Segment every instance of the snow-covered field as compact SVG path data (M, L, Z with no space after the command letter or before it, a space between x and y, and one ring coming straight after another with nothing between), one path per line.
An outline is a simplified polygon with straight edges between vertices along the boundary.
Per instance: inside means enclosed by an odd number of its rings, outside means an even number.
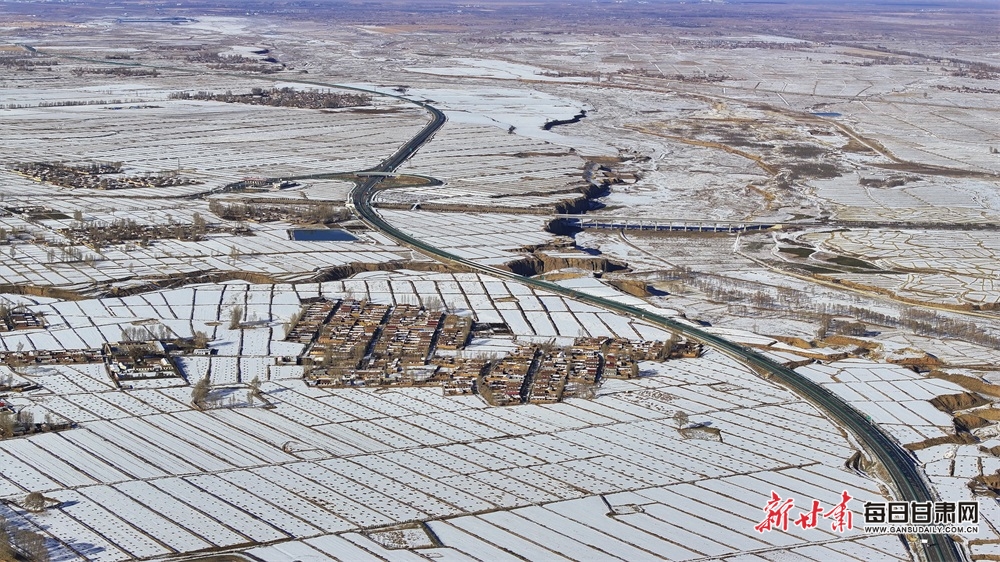
M116 560L287 539L299 540L251 551L266 560L278 560L289 552L312 549L354 559L346 540L379 557L387 552L371 542L378 528L426 521L445 548L479 559L498 549L529 558L695 559L757 550L788 555L806 547L907 558L901 544L851 532L841 535L823 529L762 535L753 530L772 489L785 496L835 503L842 487L850 490L856 504L881 497L877 484L841 467L853 449L827 420L785 392L714 352L700 358L644 365L644 377L607 386L595 400L571 400L558 405L492 409L475 397L445 398L435 389L319 390L294 379L263 383L263 391L276 408L215 408L198 412L185 404L188 388L69 393L64 400L92 413L74 430L0 443L0 453L8 460L0 480L5 498L15 500L29 491L39 491L68 505L39 515L17 514L43 530L55 547L96 560ZM687 438L678 430L677 411L720 432L721 440ZM41 392L28 399L46 408L54 399ZM83 374L69 370L62 375L71 382ZM460 286L488 281L464 278ZM411 283L404 276L389 283Z
M998 261L997 253L1000 248L1000 240L992 231L884 230L852 230L835 232L811 233L800 237L824 249L841 255L862 257L881 267L897 274L841 275L835 276L858 284L878 287L905 298L955 305L970 304L990 308L1000 301Z
M443 205L490 208L501 207L521 209L543 208L535 212L551 213L555 204L580 195L579 188L586 186L583 177L584 159L563 147L520 135L511 134L498 127L449 121L429 145L406 164L401 170L431 175L443 181L445 185L381 191L375 198L376 204Z
M15 400L17 404L77 421L78 429L0 442L0 452L8 461L0 477L3 498L15 501L31 490L71 505L37 515L14 510L10 515L45 530L53 549L97 560L119 560L259 542L289 541L251 551L264 560L279 560L289 552L327 552L352 559L352 543L368 556L387 557L381 528L425 522L441 543L436 549L477 559L494 550L530 558L689 559L736 556L749 550L773 556L909 557L898 540L816 529L761 534L753 529L772 490L805 506L812 498L831 506L846 488L858 519L863 501L881 498L880 484L842 466L855 449L828 420L784 390L712 351L701 358L642 364L641 379L607 382L595 400L572 399L555 405L490 408L475 396L443 397L439 389L327 390L305 386L299 374L275 376L275 356L292 353L279 324L298 310L301 298L348 295L393 304L436 297L451 309L487 322L507 321L518 337L560 337L572 320L582 329L601 319L610 336L665 338L654 328L512 283L475 274L401 272L364 274L346 281L307 285L200 285L122 298L33 304L30 309L46 317L54 342L98 324L109 341L138 319L156 319L181 336L205 329L219 355L183 360L182 367L191 381L207 372L220 388L247 382L247 358L262 360L262 389L274 408L217 406L200 412L191 406L189 386L120 390L111 385L101 366L61 366L20 372L44 388ZM943 381L933 384L904 369L871 363L846 362L803 368L801 372L832 389L906 443L948 434L950 418L929 406L927 400L960 388ZM240 331L218 325L237 304L257 321ZM4 344L42 341L29 333L0 336ZM708 439L678 431L687 425L712 428Z
M195 193L251 176L280 177L367 169L378 163L378 156L390 152L417 132L424 120L421 110L400 106L391 113L373 118L370 114L341 110L326 112L314 110L251 106L216 102L165 99L170 92L148 87L142 92L151 108L110 110L103 106L41 107L5 111L5 135L0 143L7 162L34 161L121 161L129 174L175 170L206 182ZM32 97L21 89L3 89L0 96L18 105L53 101L52 90L37 91ZM164 195L160 190L126 190L112 195ZM67 90L65 96L76 96L76 90ZM39 143L39 137L50 139Z
M944 333L871 324L853 345L796 347L781 336L813 339L823 315L849 322L858 311L898 318L906 308L892 295L931 305L996 304L994 223L998 206L995 97L967 63L990 56L959 42L933 45L934 59L799 38L697 30L603 35L584 30L493 37L463 30L443 42L438 32L367 25L353 28L247 17L206 17L179 26L127 25L104 21L52 28L12 27L11 41L77 57L30 71L11 68L0 81L5 166L19 161L122 162L128 175L174 171L201 184L113 191L60 188L0 170L0 283L30 295L2 295L44 318L45 328L0 332L0 352L97 348L137 326L158 327L181 339L203 331L213 353L181 358L178 375L119 386L101 364L0 367L0 377L41 387L1 399L18 411L76 422L75 429L0 440L0 516L44 535L53 560L162 558L221 549L245 551L260 560L772 560L911 559L912 551L900 538L835 532L826 518L815 528L757 533L770 493L794 499L793 519L815 499L828 509L848 490L857 526L866 500L886 500L884 482L845 466L857 445L806 402L711 350L701 358L642 364L640 379L605 382L593 399L492 409L476 396L447 397L433 388L325 389L307 386L293 360L304 345L285 341L286 323L308 299L350 297L379 303L437 305L485 323L506 324L513 334L477 339L465 352L487 357L505 354L520 340L563 345L580 336L664 339L659 328L513 282L479 274L377 270L316 284L339 266L391 269L426 258L356 224L354 242L290 241L291 219L224 220L210 212L209 201L274 205L325 202L338 211L352 186L344 180L308 178L292 189L205 194L245 177L279 177L370 169L412 137L428 115L402 100L380 97L366 110L321 111L167 99L171 92L349 84L428 101L446 112L449 121L400 171L440 179L440 186L382 190L376 200L385 219L425 242L484 265L501 266L540 246L565 246L556 257L581 257L580 248L631 264L636 278L661 291L646 298L625 294L607 283L625 277L573 269L556 273L560 284L676 317L711 321L709 331L761 351L829 389L904 444L926 446L915 453L942 500L972 500L969 480L998 473L996 422L973 429L980 444L957 443L955 419L929 401L969 389L886 361L931 353L943 369L994 382L997 351ZM570 240L545 231L556 203L578 197L593 160L609 184L592 211L610 216L735 220L864 220L871 228L803 233L802 240L830 254L853 257L908 274L851 273L835 276L867 287L849 293L829 280L776 269L778 236L653 237L590 231ZM72 238L72 230L128 219L143 227L193 224L197 213L218 230L198 242L170 236L97 247ZM159 75L114 76L84 72L110 52L160 66ZM263 47L283 65L273 76L212 68L215 53L261 63ZM982 543L970 548L975 556L995 555L1000 509L984 498ZM216 400L204 411L193 407L191 382L210 379ZM27 513L17 504L36 490L61 503L41 513ZM998 327L987 311L975 316L937 310L939 321L975 321L987 332ZM74 300L29 296L41 287L70 289ZM182 285L203 274L256 280ZM920 40L901 36L891 48L924 51ZM243 397L255 378L268 402ZM947 224L953 231L882 223ZM586 118L545 130L546 122L571 120L585 110ZM243 325L228 328L237 308ZM433 205L470 207L450 213Z

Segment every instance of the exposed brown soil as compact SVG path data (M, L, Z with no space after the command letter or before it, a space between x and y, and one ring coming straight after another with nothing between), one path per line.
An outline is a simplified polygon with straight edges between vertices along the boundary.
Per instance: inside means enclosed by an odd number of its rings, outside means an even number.
M594 257L581 254L580 257L551 256L541 252L536 252L524 258L507 263L503 267L517 274L529 277L559 270L572 268L602 273L606 272L623 271L628 268L627 264L601 257Z
M853 138L850 138L848 142L839 149L843 151L848 152L870 154L874 152L870 147L860 142Z
M986 420L991 421L1000 421L1000 409L988 408L978 409L974 411L976 415ZM1000 449L1000 445L996 448Z
M769 335L767 336L769 337L786 344L803 349L811 349L815 347L813 343L797 337Z
M630 295L642 298L652 295L649 285L645 281L634 279L616 278L608 280L609 284Z
M929 374L929 376L954 383L973 392L977 392L991 396L1000 398L1000 385L991 384L980 379L966 375L952 374L937 370L932 370Z
M886 359L890 363L897 364L903 366L914 368L920 371L925 371L942 366L942 361L936 357L926 354L921 356L896 358L891 357Z
M349 278L361 272L380 271L393 271L401 269L435 272L452 272L457 270L441 262L419 261L393 261L384 263L354 263L328 268L310 278L308 282L317 282L334 281Z
M960 431L969 431L986 426L990 424L989 420L975 414L962 414L955 417L954 420L955 427Z
M968 392L956 394L939 396L929 401L931 404L941 411L949 414L953 414L957 411L965 410L971 408L982 406L989 403L987 400L977 394Z
M936 438L930 439L916 443L906 444L905 448L913 451L926 449L935 446L945 444L974 444L979 441L976 437L966 432L962 432L954 435L949 435Z
M995 494L1000 493L1000 474L992 474L988 475L981 475L974 478L970 481L970 485L979 485L984 486Z
M434 179L421 176L409 175L402 174L394 177L387 177L379 183L379 189L385 189L405 187L421 187L434 185L438 185L442 182Z
M866 349L867 350L875 350L881 346L877 343L841 335L832 335L818 341L818 343L824 346L853 346Z
M241 280L256 284L275 284L283 281L264 274L245 272L211 272L177 277L166 280L157 280L141 285L123 288L117 287L110 290L104 296L119 297L201 283L222 283L235 280ZM401 269L442 272L455 270L442 263L425 261L405 261L399 260L385 263L353 263L324 269L303 282L321 282L345 279L362 272L377 271L393 271ZM88 298L77 295L75 299Z
M28 285L4 284L0 284L0 293L5 293L32 296L37 296L55 298L62 300L83 300L91 297L70 290L51 287Z

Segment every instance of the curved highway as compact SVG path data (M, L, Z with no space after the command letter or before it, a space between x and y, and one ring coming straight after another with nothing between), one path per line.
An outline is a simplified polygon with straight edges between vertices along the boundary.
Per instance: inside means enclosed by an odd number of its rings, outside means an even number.
M697 328L640 308L589 294L545 281L522 276L505 270L482 265L429 245L395 227L383 219L372 207L372 200L383 177L373 176L358 184L351 193L349 204L360 218L370 226L402 243L440 260L498 277L508 279L649 322L713 348L760 372L766 373L821 409L859 440L863 447L885 467L901 500L922 502L936 500L912 455L866 417L827 389L757 352ZM431 114L432 119L414 138L378 166L374 171L393 172L431 138L447 119L441 111L425 103L408 100L421 106ZM917 535L924 559L930 561L964 561L966 556L947 535Z

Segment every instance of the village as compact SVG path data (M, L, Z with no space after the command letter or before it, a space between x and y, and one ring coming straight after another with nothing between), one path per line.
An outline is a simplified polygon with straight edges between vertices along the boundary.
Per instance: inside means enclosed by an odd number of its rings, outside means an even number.
M148 173L141 175L123 175L122 163L118 162L101 164L69 165L59 162L19 162L8 166L12 171L32 180L72 189L80 189L85 188L107 190L192 185L201 184L198 180L180 177L174 169L153 174Z
M280 107L288 107L312 109L330 109L371 105L372 99L371 94L343 93L327 91L302 91L285 87L268 89L258 88L252 88L250 93L240 94L234 94L231 90L221 94L205 91L199 91L193 94L189 92L181 92L171 95L169 99L211 101Z
M277 364L302 364L306 383L321 387L341 388L440 387L446 396L479 395L492 406L559 403L564 397L593 397L595 389L606 379L632 379L640 376L639 362L701 356L702 345L675 338L659 341L633 341L616 337L577 337L569 346L556 346L554 341L530 342L509 341L514 349L508 354L473 352L467 346L474 340L497 336L509 338L510 328L505 325L477 323L469 317L409 304L388 305L350 298L335 300L319 298L307 303L289 323L285 340L305 345L300 355L280 357ZM121 341L105 343L100 349L14 350L0 352L0 363L16 370L53 365L104 363L107 374L119 388L131 388L133 381L183 377L176 361L177 357L212 354L212 348L204 338L182 339L136 327L122 334ZM0 316L0 326L9 330L43 327L43 319L20 307ZM12 386L3 390L21 392Z
M441 386L445 395L479 394L490 405L503 406L527 403L538 404L556 403L568 396L590 397L603 379L630 379L639 377L639 362L701 356L702 345L674 338L663 341L631 341L619 338L580 337L567 347L557 347L553 342L517 344L513 352L502 357L469 353L467 347L472 339L488 336L494 332L509 333L509 328L474 323L471 318L407 304L393 306L349 299L334 301L320 299L307 305L285 339L308 345L298 361L305 366L305 378L311 385L327 387L368 387Z
M0 352L0 364L18 373L26 373L29 368L63 365L104 363L108 376L121 388L128 387L128 381L159 378L178 378L181 372L174 363L174 356L210 352L207 346L207 340L202 334L192 338L173 338L160 324L157 328L151 331L138 326L123 330L119 342L106 342L99 348L63 349L54 350L40 349L24 349L23 344L14 349ZM22 306L12 307L0 304L0 332L9 332L17 330L33 330L45 327L44 319ZM0 379L0 392L24 392L37 388L37 384L20 381L15 382L11 376L6 380Z

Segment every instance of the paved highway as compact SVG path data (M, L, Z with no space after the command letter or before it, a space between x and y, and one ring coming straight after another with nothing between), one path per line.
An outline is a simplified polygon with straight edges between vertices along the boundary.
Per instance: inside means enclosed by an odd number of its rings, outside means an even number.
M545 281L521 276L508 271L479 264L429 245L389 224L374 210L371 203L382 177L372 176L359 184L351 193L349 204L366 224L402 243L440 260L498 277L508 279L633 317L658 325L715 349L760 372L769 374L773 379L791 389L821 409L858 439L867 452L875 457L888 472L899 498L908 501L932 501L936 500L916 463L916 459L865 416L828 390L759 353L694 327L640 308L578 291ZM414 138L378 166L375 171L392 172L429 140L446 120L441 111L423 102L414 102L427 110L433 118ZM964 552L946 535L918 535L923 558L929 561L965 561Z

